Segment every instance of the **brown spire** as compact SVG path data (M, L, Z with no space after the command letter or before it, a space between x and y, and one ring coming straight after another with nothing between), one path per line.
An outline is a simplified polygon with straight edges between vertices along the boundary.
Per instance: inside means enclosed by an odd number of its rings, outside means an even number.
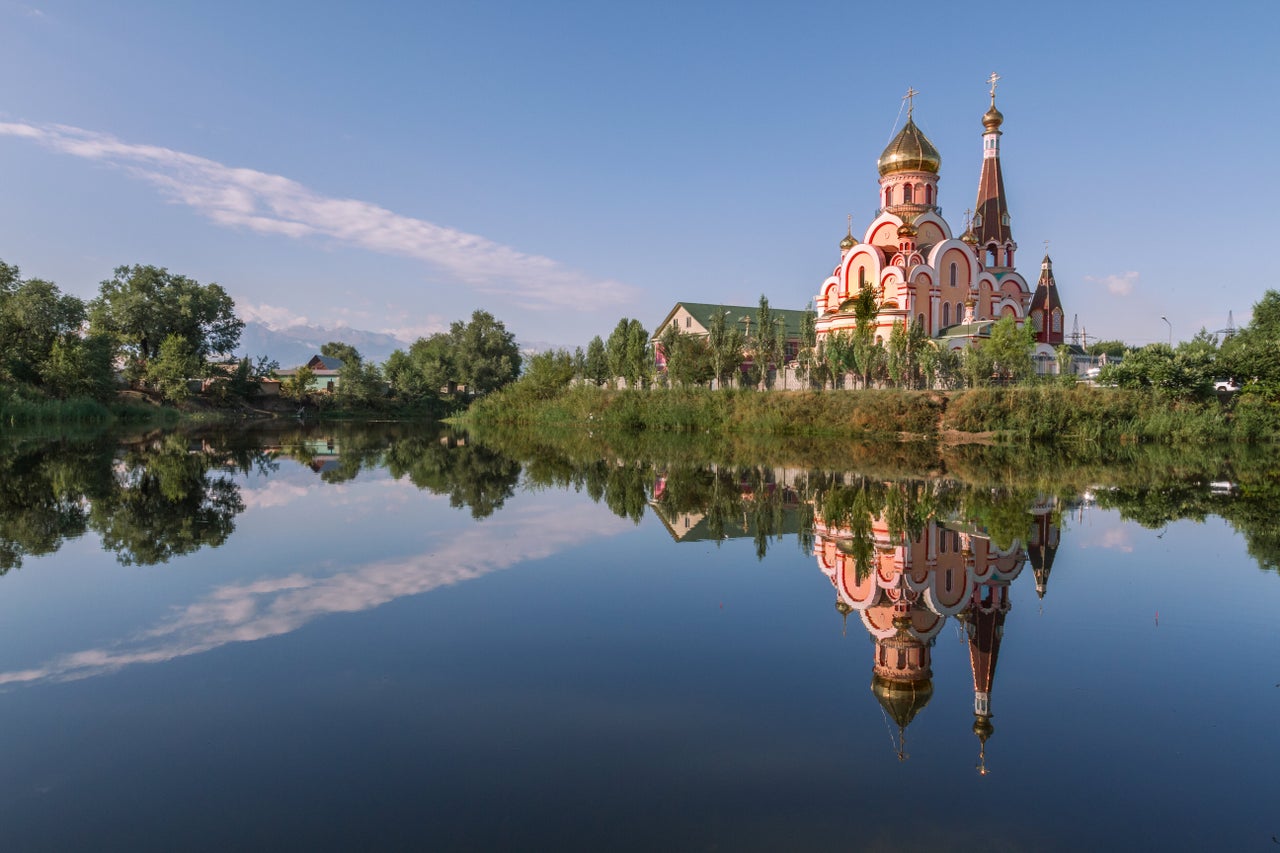
M1064 313L1052 271L1052 262L1047 253L1042 262L1040 278L1031 300L1029 312L1034 330L1036 342L1052 345L1064 343Z
M992 242L999 244L1002 249L1006 243L1012 242L1011 231L999 155L999 137L1003 134L999 129L1004 117L995 109L994 83L991 95L991 109L984 116L984 139L983 161L973 225L980 246L984 248Z

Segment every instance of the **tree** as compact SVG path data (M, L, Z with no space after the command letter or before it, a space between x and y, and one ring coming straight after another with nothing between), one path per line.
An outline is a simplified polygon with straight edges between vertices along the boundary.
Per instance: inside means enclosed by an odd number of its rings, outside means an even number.
M616 383L616 379L624 377L627 370L628 360L628 332L629 318L624 317L618 321L605 346L606 358L609 371L609 379L611 386Z
M281 382L280 393L286 398L300 403L304 402L307 398L315 378L314 373L310 368L304 365L298 368L293 375L286 378Z
M808 381L812 384L812 373L817 364L816 357L816 315L811 302L806 305L802 319L799 346L797 354L797 378L802 381Z
M772 385L771 368L779 362L781 354L778 345L778 337L775 330L775 315L766 296L762 294L759 300L755 320L756 331L753 344L753 360L759 367L759 379L767 387Z
M853 307L855 318L855 325L849 351L850 361L849 368L860 375L863 389L870 384L871 378L882 362L883 351L877 352L879 348L873 339L879 311L879 304L874 287L868 282L863 282L858 293L853 298Z
M1034 331L1028 323L1019 327L1015 318L1011 315L1007 315L992 324L989 338L981 347L985 352L991 363L993 374L1006 381L1021 381L1034 374L1034 362L1031 352L1034 345Z
M159 392L162 398L171 402L179 402L190 397L189 381L200 374L200 362L189 342L182 335L170 334L163 340L157 353L147 364L145 378L148 384Z
M722 308L717 308L710 321L709 327L708 344L713 375L718 385L722 387L737 374L743 361L743 349L744 341L742 331L726 322L727 311Z
M610 378L609 365L603 340L598 334L592 338L587 347L585 365L584 378L597 386L601 386Z
M339 360L345 365L349 363L359 363L364 359L355 347L344 342L336 341L331 341L321 345L321 355Z
M133 378L145 375L147 362L158 355L162 343L171 336L182 337L199 364L203 365L212 357L230 353L238 343L244 322L235 316L233 299L217 284L203 285L192 279L152 266L118 266L112 278L101 283L99 296L89 306L91 331L110 335L133 362L130 372Z
M525 373L518 382L516 387L540 399L549 399L554 397L572 382L575 372L572 356L565 349L555 349L533 355L530 359Z
M654 364L652 348L649 343L649 334L639 320L631 319L627 324L626 347L626 359L627 369L625 374L629 387L647 388L653 376Z
M476 310L467 324L456 320L451 326L449 334L454 347L454 371L457 382L465 385L471 396L482 396L500 388L516 379L519 375L522 361L514 334L507 331L504 324L486 311Z
M1254 307L1250 324L1222 343L1219 371L1221 376L1237 378L1242 384L1254 384L1264 391L1280 392L1280 292L1269 289Z

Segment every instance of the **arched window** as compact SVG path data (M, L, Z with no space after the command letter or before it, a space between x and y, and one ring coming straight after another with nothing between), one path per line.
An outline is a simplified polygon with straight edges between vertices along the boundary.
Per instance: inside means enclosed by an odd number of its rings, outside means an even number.
M909 204L913 202L913 188L911 184L905 184L903 187L903 199L904 203Z
M949 285L954 288L957 283L957 264L951 262L949 273Z
M1010 267L1014 267L1014 255L1012 247L1006 247L1006 265Z
M866 275L866 268L860 266L858 269L858 279L859 289L867 283Z
M933 205L933 190L932 185L926 185L925 190L925 196L926 200L925 203L929 205Z
M1062 332L1062 312L1058 309L1054 309L1052 316L1052 332Z
M922 329L925 328L925 318L923 313L919 313L917 316L917 321Z
M994 267L998 265L998 250L994 244L987 247L987 261L986 266L990 267Z
M884 198L884 206L888 208L891 204L892 188L886 188Z
M1037 310L1031 314L1033 328L1038 333L1043 331L1043 316L1041 311Z
M950 303L943 303L942 308L942 327L945 328L951 325L950 316Z

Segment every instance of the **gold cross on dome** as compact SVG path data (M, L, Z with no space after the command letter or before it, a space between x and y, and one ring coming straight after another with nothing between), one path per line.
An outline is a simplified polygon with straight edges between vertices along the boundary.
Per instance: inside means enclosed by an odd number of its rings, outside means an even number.
M909 86L906 95L902 98L908 102L908 118L912 118L913 106L913 100L916 95L920 94L920 92Z
M1050 242L1050 241L1046 239L1046 240L1042 241L1044 242L1046 256L1048 254L1048 250Z
M994 70L989 76L986 82L990 85L990 95L994 103L995 94L998 82L1001 78Z

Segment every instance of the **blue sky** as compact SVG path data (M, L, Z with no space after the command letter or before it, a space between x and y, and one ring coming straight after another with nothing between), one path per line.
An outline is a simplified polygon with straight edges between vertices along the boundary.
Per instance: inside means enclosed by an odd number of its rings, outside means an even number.
M1139 343L1176 338L1242 321L1265 289L1280 287L1270 264L1249 262L1270 241L1279 181L1270 153L1279 129L1269 101L1280 79L1273 43L1280 16L1273 4L933 4L798 3L456 3L194 2L110 3L0 0L0 225L0 258L88 298L118 264L153 263L228 288L247 317L393 331L411 340L485 307L526 341L579 345L630 315L652 328L678 299L751 305L764 292L776 307L803 308L835 264L847 213L862 228L877 207L875 159L891 136L906 86L918 88L915 118L943 154L939 203L957 231L976 194L987 74L999 71L1003 162L1021 268L1032 282L1047 238L1064 304L1090 335Z

